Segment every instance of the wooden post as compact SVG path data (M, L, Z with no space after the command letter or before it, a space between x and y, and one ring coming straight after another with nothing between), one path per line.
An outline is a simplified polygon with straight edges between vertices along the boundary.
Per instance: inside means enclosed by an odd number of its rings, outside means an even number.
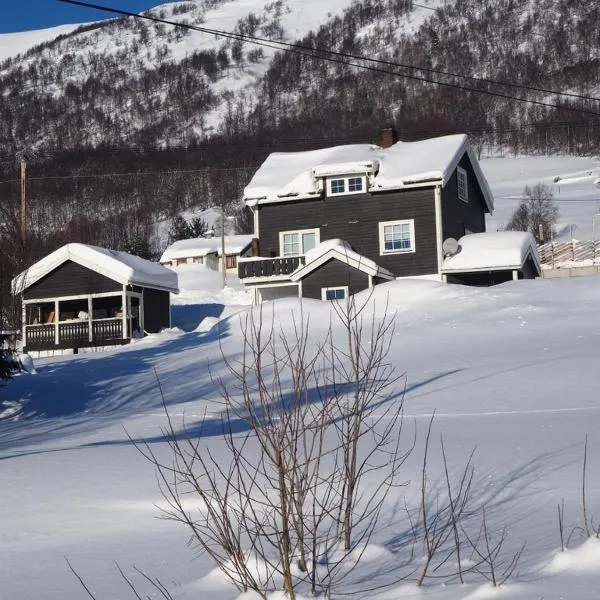
M226 286L226 265L225 242L225 214L223 205L221 205L221 256L222 264L221 262L222 274L222 287L225 288Z
M91 296L88 296L88 340L91 344L93 341L93 324L92 322L93 318L93 301Z
M20 217L21 233L21 241L24 248L27 240L27 211L26 207L27 203L27 194L26 177L27 161L26 157L22 155L21 162L21 213Z
M55 313L54 317L55 331L55 343L57 346L60 342L59 329L59 301L55 299Z
M126 340L128 336L127 327L127 319L128 315L127 306L127 300L126 287L127 286L123 285L122 298L122 338Z

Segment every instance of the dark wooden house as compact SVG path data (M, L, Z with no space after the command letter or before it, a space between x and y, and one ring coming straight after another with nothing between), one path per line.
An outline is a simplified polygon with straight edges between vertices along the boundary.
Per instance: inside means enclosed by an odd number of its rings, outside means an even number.
M88 245L72 243L64 246L33 265L13 280L13 293L23 295L23 344L25 351L63 350L126 344L133 338L156 332L170 326L170 293L178 293L177 274L165 267L129 254Z
M240 260L239 275L245 284L253 287L257 301L290 295L330 298L351 294L391 278L425 276L442 280L443 240L485 231L485 215L493 210L493 197L466 135L453 135L411 143L399 142L389 145L384 141L378 145L348 145L307 152L271 154L245 189L244 200L254 213L254 257ZM307 270L311 250L332 239L342 240L344 250L329 253L329 258ZM357 260L363 269L356 269Z

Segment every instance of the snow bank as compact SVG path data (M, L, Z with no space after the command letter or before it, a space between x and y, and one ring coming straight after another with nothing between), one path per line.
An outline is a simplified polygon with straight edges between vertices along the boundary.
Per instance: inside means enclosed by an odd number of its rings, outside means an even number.
M594 537L587 540L584 544L573 550L568 549L563 552L557 552L550 563L545 570L548 574L556 574L566 570L579 572L584 571L596 571L600 576L600 540Z

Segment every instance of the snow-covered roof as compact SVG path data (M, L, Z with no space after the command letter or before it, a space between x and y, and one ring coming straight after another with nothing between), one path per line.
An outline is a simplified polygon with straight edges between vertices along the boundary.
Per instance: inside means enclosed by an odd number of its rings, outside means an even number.
M373 261L355 252L346 241L339 239L330 239L321 243L314 248L305 253L305 264L301 266L291 274L290 279L295 282L299 281L305 277L311 272L332 259L336 259L369 275L379 277L390 280L394 279L394 275L386 269L382 268Z
M20 293L38 281L69 260L107 277L124 285L134 285L178 293L178 281L177 274L171 270L158 264L127 253L79 243L70 243L60 248L34 264L21 274L14 278L12 282L14 293Z
M539 272L541 268L541 263L535 239L531 233L514 231L499 231L501 232L479 233L465 235L458 240L459 250L456 254L443 259L442 273L519 269L526 263L527 257L531 257Z
M288 200L309 199L322 193L322 177L333 175L371 173L370 192L403 189L426 183L446 185L462 157L467 152L482 191L489 211L493 211L493 197L466 135L460 134L440 137L416 142L399 142L388 148L367 144L346 145L310 151L289 153L272 153L260 167L244 191L244 199L249 206Z
M222 252L222 247L221 236L211 238L195 238L177 241L167 247L160 259L160 263L167 263L176 259L195 257L215 253L221 256ZM232 235L228 236L224 236L225 246L225 254L240 254L250 246L252 241L252 235Z

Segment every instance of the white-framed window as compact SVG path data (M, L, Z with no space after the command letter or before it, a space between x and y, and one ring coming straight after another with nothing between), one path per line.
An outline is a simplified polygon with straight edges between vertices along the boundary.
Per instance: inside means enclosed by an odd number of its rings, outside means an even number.
M366 177L363 175L357 175L353 176L335 177L327 179L327 190L329 196L349 194L357 194L366 192Z
M466 170L460 167L457 167L457 178L458 198L464 202L468 202L468 183L467 174Z
M320 230L318 229L311 229L292 231L284 231L279 233L280 251L280 256L297 256L302 255L313 248L320 243Z
M379 233L380 255L415 252L415 238L414 219L406 220L379 222Z
M321 292L322 300L331 301L337 301L344 300L348 298L348 286L340 286L336 287L327 287L321 288Z

